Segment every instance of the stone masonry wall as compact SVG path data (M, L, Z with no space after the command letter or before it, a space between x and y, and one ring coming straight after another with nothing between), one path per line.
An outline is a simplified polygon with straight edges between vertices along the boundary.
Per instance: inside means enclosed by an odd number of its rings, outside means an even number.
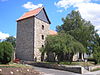
M34 39L34 58L38 60L36 61L41 61L41 52L39 50L42 46L43 44L44 46L44 42L46 38L49 33L49 29L50 25L47 23L35 17L35 22L34 20L35 24L34 28L35 26L34 30L35 28L34 34L35 32ZM44 29L42 29L42 25L44 25ZM44 35L44 39L42 39L42 35Z
M33 30L34 32L33 25L34 27L33 23L34 25L33 21L34 23L33 18L33 17L29 18L28 18L17 22L17 36L16 49L16 58L18 58L24 60L34 60L33 52L34 54L33 49L34 51L33 46L34 38L33 40L34 35Z

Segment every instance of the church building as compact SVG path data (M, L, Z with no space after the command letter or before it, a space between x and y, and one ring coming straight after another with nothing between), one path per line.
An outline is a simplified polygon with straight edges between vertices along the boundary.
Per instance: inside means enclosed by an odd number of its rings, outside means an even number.
M51 30L49 30L51 22L50 21L44 8L45 7L41 7L36 9L35 9L28 12L27 12L20 17L17 21L17 35L16 48L16 52L15 50L16 54L16 58L23 60L32 61L36 60L39 61L41 60L41 54L39 50L41 47L44 47L44 42L48 34L49 36L49 34L52 35L57 33Z

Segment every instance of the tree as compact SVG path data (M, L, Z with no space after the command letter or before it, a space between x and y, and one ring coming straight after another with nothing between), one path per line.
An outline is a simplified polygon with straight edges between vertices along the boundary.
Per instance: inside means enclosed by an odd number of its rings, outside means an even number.
M12 36L8 36L10 37L7 37L5 41L10 42L13 46L15 49L16 43L16 38Z
M7 42L1 42L0 45L0 63L5 64L11 61L13 50L13 45L12 47L11 43Z
M96 41L94 41L98 44L94 45L93 57L95 60L95 64L96 64L100 63L100 38L97 34L96 37Z
M83 44L83 45L85 48L87 53L91 51L88 50L90 50L94 51L94 45L95 45L98 43L94 41L96 41L96 37L97 33L95 32L97 32L94 28L94 26L89 22L91 21L87 21L82 18L79 12L80 11L75 11L73 10L70 14L69 13L65 19L64 18L62 19L63 23L61 26L57 26L57 30L58 32L65 31L66 34L70 34L72 36L78 41L82 44Z
M72 35L66 34L64 32L62 33L57 34L59 35L52 36L48 36L46 39L44 50L42 47L42 52L46 52L48 55L50 52L55 53L56 57L57 55L58 62L59 64L59 62L64 60L66 61L68 60L64 59L64 55L69 55L69 59L67 59L71 62L73 58L73 55L78 52L80 52L78 51L84 52L85 48L84 47L81 43L74 39L74 37L70 36Z
M100 46L96 46L98 47L95 47L95 49L93 53L94 59L96 60L96 64L99 63L100 63Z

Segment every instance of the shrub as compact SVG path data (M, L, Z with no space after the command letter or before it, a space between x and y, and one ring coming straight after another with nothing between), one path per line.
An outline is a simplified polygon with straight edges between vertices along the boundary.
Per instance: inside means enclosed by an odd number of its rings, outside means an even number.
M13 49L13 45L12 47L11 43L7 42L1 42L0 45L0 63L2 64L6 64L10 62L12 57Z
M96 60L95 64L100 64L100 47L99 46L95 48L93 55L95 60Z
M16 59L12 61L15 63L19 63L20 61L20 59Z

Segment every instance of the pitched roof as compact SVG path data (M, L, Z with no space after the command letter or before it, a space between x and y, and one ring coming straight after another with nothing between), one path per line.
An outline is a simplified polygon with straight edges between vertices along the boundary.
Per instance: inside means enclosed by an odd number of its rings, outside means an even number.
M17 18L17 22L24 19L34 16L38 15L43 8L44 11L46 16L49 23L50 25L51 23L48 17L44 8L45 7L41 7L36 9L35 9L25 13L18 19Z
M57 35L57 32L53 30L49 30L49 35Z
M35 9L31 11L24 13L23 16L22 16L18 19L17 20L17 21L30 17L37 15L43 8L44 7L40 7L40 8Z

